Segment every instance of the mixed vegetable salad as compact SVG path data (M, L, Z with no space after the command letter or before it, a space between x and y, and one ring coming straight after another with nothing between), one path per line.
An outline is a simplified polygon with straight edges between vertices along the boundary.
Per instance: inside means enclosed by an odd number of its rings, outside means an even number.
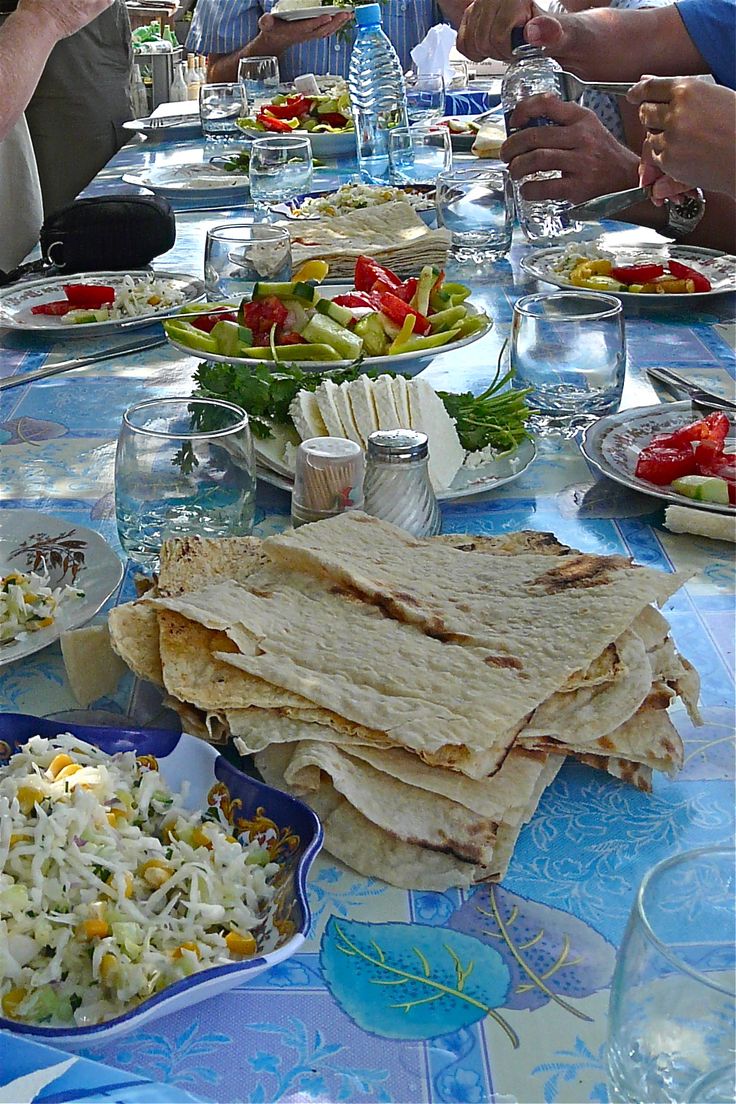
M49 575L14 571L0 578L0 646L23 640L30 634L53 625L57 611L62 604L72 599L84 598L84 591L70 585L51 587Z
M354 130L354 124L350 113L349 96L346 90L335 95L325 94L307 96L299 92L287 95L277 94L271 102L262 105L255 116L239 119L237 124L245 130L273 133L289 133L295 130L323 133L341 133Z
M355 210L371 208L392 202L406 202L416 211L435 210L435 191L434 187L422 189L407 187L401 188L388 185L362 184L343 184L334 192L316 196L309 196L292 209L292 214L303 217L335 217Z
M325 362L389 356L433 350L483 331L490 322L485 314L468 310L469 287L445 281L444 272L431 265L424 266L418 276L402 281L391 270L362 255L356 262L353 290L330 299L321 295L318 282L327 276L328 266L322 261L308 261L289 283L256 283L251 298L244 298L239 305L210 303L210 312L202 314L202 307L184 307L181 313L163 324L168 337L193 351L261 361Z
M625 292L637 294L691 294L711 291L711 283L702 273L676 260L671 259L661 264L657 262L625 265L617 265L615 261L603 255L585 257L572 255L572 259L566 256L556 270L565 274L573 286L601 292Z
M635 472L637 477L659 486L671 485L674 491L694 500L736 506L736 453L724 451L730 426L728 416L720 411L715 411L706 417L678 429L671 433L654 436L638 455Z
M157 279L153 276L138 280L126 274L122 286L118 288L101 284L64 284L63 289L66 299L38 304L31 308L31 315L65 317L66 322L81 324L139 317L176 306L182 302L184 294L182 289L173 285L170 281Z

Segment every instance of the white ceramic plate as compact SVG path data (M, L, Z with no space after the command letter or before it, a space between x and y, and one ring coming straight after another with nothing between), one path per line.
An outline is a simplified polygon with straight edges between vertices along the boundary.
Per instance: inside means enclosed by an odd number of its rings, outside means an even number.
M93 617L119 585L123 572L121 560L103 538L91 530L41 512L22 509L3 509L0 513L0 578L13 571L44 573L44 563L49 574L51 587L68 584L73 585L84 591L84 598L70 597L61 605L51 627L26 634L25 639L0 645L0 666L22 659L41 650L57 640L63 632L81 626Z
M233 835L259 839L270 851L281 869L276 878L277 891L256 935L260 947L256 957L209 968L177 981L126 1012L104 1023L83 1027L53 1027L20 1023L0 1016L0 1029L72 1050L110 1040L155 1019L244 984L295 953L302 946L311 923L306 887L307 874L322 844L322 827L316 815L302 802L242 773L206 742L192 736L167 731L92 727L17 714L4 714L0 716L0 761L35 733L49 738L68 730L110 754L127 750L155 757L165 781L177 793L187 784L183 799L184 808L203 811L214 805L233 827Z
M250 195L248 174L229 172L218 166L207 163L195 163L163 167L149 168L136 173L125 174L122 179L126 183L146 188L162 196L175 199L183 196L188 199L199 197L211 199L234 197L243 198Z
M271 14L286 21L294 21L318 18L327 15L331 16L341 14L352 9L342 5L316 5L309 7L281 11L277 9L271 9Z
M354 130L335 133L325 132L316 132L305 130L297 129L289 132L288 137L305 137L309 139L314 157L325 160L331 160L345 156L355 157L356 141ZM251 140L261 138L278 136L268 132L243 128L244 135Z
M513 451L476 467L463 466L457 473L450 488L436 493L439 502L452 501L488 492L516 479L526 471L536 457L536 448L533 441L527 440ZM264 482L290 492L293 488L293 472L266 447L266 441L255 439L255 446L258 478Z
M603 248L615 258L615 265L622 266L649 263L665 263L668 259L677 260L695 269L708 278L712 286L712 291L683 295L641 294L626 292L611 292L619 298L633 302L685 304L736 289L736 258L723 252L700 247L671 244L661 246L653 245L637 247L628 246ZM522 268L534 277L561 288L574 287L564 275L554 271L554 267L565 252L567 247L559 246L553 248L532 250L520 260ZM595 241L585 245L596 245Z
M630 409L603 417L585 431L582 444L584 454L597 470L609 478L631 489L660 499L669 503L730 515L736 514L736 508L720 504L697 501L674 492L669 485L659 486L637 477L635 471L639 453L655 435L670 433L698 419L700 415L694 411L689 401L683 401ZM736 441L731 437L728 451L733 451ZM729 414L733 433L733 416Z
M413 365L418 372L420 366L435 357L450 352L454 352L473 343L486 335L494 324L489 320L488 324L480 331L470 336L437 348L424 351L400 353L392 356L367 357L361 362L365 369L387 367L405 371L408 365ZM199 359L215 363L225 363L250 367L259 362L253 359L235 357L192 349L167 335L170 343L178 350ZM289 357L289 361L300 364L301 370L319 372L348 366L353 361L347 360L323 362L309 361L300 362L296 353L298 346L294 345L295 354ZM331 298L352 291L352 285L344 284L324 285L325 298ZM469 300L465 304L470 315L479 313Z
M460 152L470 152L472 146L477 136L477 132L457 133L450 130L451 144L453 151ZM450 116L439 120L439 125L446 124L450 118L466 124L472 122L475 118L474 114L467 116Z
M204 297L204 284L193 276L165 271L138 270L129 273L113 272L78 273L72 276L59 276L10 286L0 290L0 327L21 332L43 332L54 331L55 335L80 338L148 325L178 312L182 305L198 301ZM70 323L65 316L33 315L30 309L34 306L65 299L64 284L99 284L113 287L117 290L123 287L126 274L141 281L152 275L157 279L167 281L171 287L181 290L183 297L180 303L167 309L157 311L152 308L149 314L133 318L81 324Z
M126 121L121 125L128 131L144 134L150 140L176 140L180 141L194 139L202 136L201 124L198 113L193 113L191 118L163 126L153 126L150 117L146 118Z
M269 205L269 209L274 213L293 221L318 221L325 216L317 214L300 214L300 208L306 198L321 198L335 194L337 189L333 189L313 191L299 195L291 200L282 203ZM413 188L405 187L400 190L419 193L427 197L427 201L432 205L424 209L415 209L419 217L429 226L436 226L437 215L434 203L435 191L434 186L424 185L419 185ZM348 209L340 214L351 214Z

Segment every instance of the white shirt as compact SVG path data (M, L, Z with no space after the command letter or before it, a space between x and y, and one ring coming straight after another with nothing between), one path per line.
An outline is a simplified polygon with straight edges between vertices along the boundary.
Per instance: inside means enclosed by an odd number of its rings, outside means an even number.
M13 129L0 144L0 270L9 271L19 264L37 243L43 218L41 191L35 157L25 117L21 116Z

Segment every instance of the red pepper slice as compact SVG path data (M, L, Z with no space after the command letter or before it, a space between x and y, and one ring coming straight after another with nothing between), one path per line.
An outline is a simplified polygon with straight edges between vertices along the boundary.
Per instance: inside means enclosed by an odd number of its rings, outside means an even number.
M668 261L668 269L671 274L679 279L689 279L694 282L694 292L706 292L711 290L712 286L709 280L703 275L690 267L675 260Z
M308 114L309 105L303 96L299 96L288 99L285 103L278 104L272 103L265 106L263 110L270 115L280 119L291 119Z
M360 255L356 262L354 280L354 286L357 291L371 291L377 280L382 279L392 287L400 287L402 283L398 276L389 269L381 265L373 259L364 255Z
M216 324L220 321L226 321L237 322L237 315L234 313L226 313L224 314L206 314L194 317L191 324L196 328L206 333L210 333Z
M62 316L75 309L74 305L67 300L36 305L31 308L31 313L35 315Z
M381 296L381 311L393 322L401 326L408 315L414 316L416 320L414 330L414 334L425 335L431 331L431 324L427 318L393 293L387 292Z
M722 443L728 434L729 426L729 419L722 411L714 411L705 418L689 424L678 429L667 435L659 435L652 438L647 447L670 447L681 448L695 442L707 440L714 440Z
M353 291L332 297L335 304L344 306L349 308L354 307L366 307L378 312L381 308L381 295L372 291Z
M318 123L323 123L330 126L338 128L346 127L345 126L348 120L344 115L338 112L326 113L318 113L316 117Z
M628 266L614 267L611 271L611 277L620 282L626 284L644 284L650 282L663 275L665 268L661 265L653 263L647 264Z
M257 121L261 123L267 130L283 133L291 133L293 128L286 122L269 114L267 111L263 110L257 114Z
M69 284L64 286L64 290L70 303L76 308L87 309L99 309L114 302L116 293L115 288L103 285Z
M410 303L416 291L418 284L418 278L408 278L400 287L388 288L384 287L380 288L377 287L373 290L390 291L405 302Z
M696 472L695 455L690 447L683 449L660 447L647 447L641 451L638 457L635 471L637 477L658 485L666 485L676 479Z

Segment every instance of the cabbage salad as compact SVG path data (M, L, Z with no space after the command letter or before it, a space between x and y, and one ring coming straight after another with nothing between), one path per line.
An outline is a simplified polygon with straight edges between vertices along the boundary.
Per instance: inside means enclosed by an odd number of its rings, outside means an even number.
M125 275L111 305L88 309L83 308L69 312L66 320L78 324L135 318L170 309L184 302L184 290L169 279L157 278L154 273L144 278L136 280L129 274Z
M6 1018L36 1024L87 1026L116 1017L174 982L211 967L236 962L254 956L274 933L266 930L268 906L275 892L271 882L279 867L257 841L242 844L231 835L228 824L184 809L182 795L172 793L151 759L127 752L111 756L68 732L51 739L34 736L0 770L0 1011Z
M0 578L0 646L25 640L28 634L51 626L54 622L56 612L62 604L71 600L84 598L84 591L71 585L51 588L49 575L14 571Z

